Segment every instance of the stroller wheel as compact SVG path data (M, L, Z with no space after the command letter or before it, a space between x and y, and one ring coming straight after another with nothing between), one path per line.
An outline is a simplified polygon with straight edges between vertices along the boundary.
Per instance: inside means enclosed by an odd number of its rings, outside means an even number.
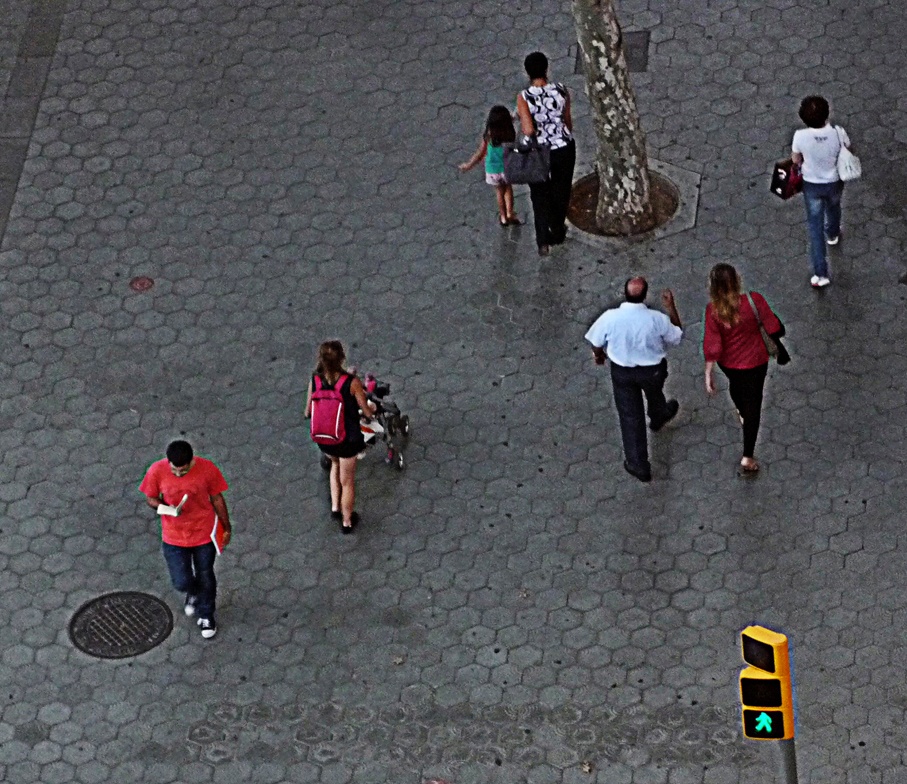
M398 453L396 459L395 464L398 470L402 470L405 465L404 457L402 453Z
M331 462L330 458L323 454L322 454L320 458L320 464L323 470L329 471L331 467Z
M410 433L410 424L408 416L405 415L400 418L401 429L404 436L408 436Z
M385 427L386 433L389 437L393 437L397 431L397 426L395 418L389 417L386 422Z

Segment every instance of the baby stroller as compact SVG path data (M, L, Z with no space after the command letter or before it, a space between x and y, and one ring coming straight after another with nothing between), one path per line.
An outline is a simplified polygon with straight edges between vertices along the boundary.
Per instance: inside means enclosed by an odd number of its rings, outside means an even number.
M365 373L364 385L368 399L377 407L371 422L361 424L361 429L367 447L371 447L380 440L386 444L387 450L384 462L401 470L406 466L401 444L410 435L410 423L408 415L402 415L398 406L391 400L386 399L390 391L390 384L379 383L373 374ZM323 454L321 460L322 469L329 470L332 462ZM364 457L364 451L359 457Z

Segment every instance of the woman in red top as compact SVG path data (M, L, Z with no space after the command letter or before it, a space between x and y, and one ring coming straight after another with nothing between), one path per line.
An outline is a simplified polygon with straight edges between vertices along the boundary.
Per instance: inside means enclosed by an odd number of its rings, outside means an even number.
M774 336L783 334L783 326L762 296L752 291L749 297L741 293L741 280L735 268L729 264L719 263L711 270L709 281L710 302L706 309L703 347L705 360L705 384L708 395L715 395L714 365L717 363L728 379L730 395L738 411L743 427L743 456L740 463L742 472L756 472L760 468L753 456L760 423L763 392L769 357L760 329L759 320L750 303L751 296L767 334Z

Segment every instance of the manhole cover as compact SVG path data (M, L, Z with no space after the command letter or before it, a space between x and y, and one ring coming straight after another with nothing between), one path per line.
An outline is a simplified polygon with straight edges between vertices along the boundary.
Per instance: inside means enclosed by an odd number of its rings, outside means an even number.
M155 596L137 592L117 592L104 595L89 601L77 610L69 625L70 639L79 650L95 657L113 659L139 655L157 646L168 637L173 627L173 616L168 606Z
M143 292L148 290L153 287L154 281L150 277L144 276L140 276L132 279L129 284L132 289L137 292Z

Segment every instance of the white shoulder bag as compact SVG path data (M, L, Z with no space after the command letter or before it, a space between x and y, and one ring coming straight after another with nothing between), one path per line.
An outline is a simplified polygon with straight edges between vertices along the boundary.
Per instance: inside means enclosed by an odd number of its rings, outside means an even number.
M837 159L837 169L840 180L846 182L855 180L860 178L862 173L861 163L858 157L853 154L844 144L839 126L834 126L839 139L840 147Z

